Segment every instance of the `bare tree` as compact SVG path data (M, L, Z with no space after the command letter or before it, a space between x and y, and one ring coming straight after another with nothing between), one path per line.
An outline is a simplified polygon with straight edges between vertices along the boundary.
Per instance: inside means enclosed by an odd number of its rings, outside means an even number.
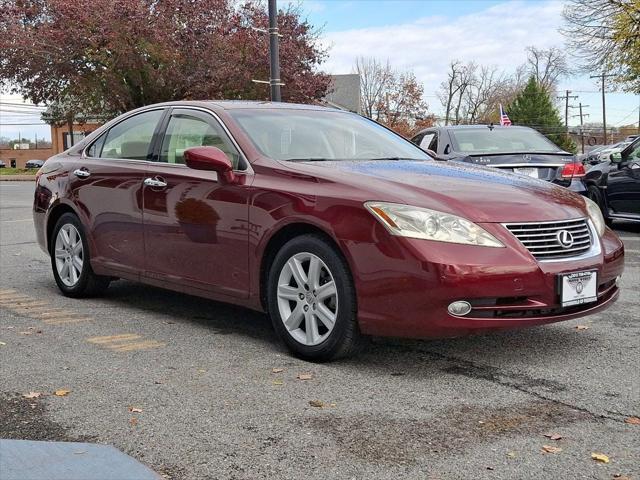
M460 123L461 119L463 99L467 90L472 82L474 81L475 71L478 67L472 62L464 65L460 60L453 60L450 64L447 76L447 80L441 83L439 91L437 95L445 109L445 125L449 125L452 120L456 124Z
M389 90L394 78L394 73L391 68L389 62L383 63L374 58L360 57L356 59L355 72L360 75L362 113L366 116L373 119L378 120L377 115L376 108L380 103L383 96Z
M543 49L532 46L526 47L527 55L527 62L526 67L530 76L533 76L539 84L549 92L554 91L559 79L570 74L570 70L567 63L566 55L560 49L553 47L547 49Z

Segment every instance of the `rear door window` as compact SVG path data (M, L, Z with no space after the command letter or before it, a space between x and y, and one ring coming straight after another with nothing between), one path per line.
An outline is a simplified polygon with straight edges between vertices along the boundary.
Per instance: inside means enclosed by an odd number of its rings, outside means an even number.
M101 158L144 160L149 160L150 148L154 132L163 114L164 110L153 110L138 114L128 118L111 128L107 134L99 156Z

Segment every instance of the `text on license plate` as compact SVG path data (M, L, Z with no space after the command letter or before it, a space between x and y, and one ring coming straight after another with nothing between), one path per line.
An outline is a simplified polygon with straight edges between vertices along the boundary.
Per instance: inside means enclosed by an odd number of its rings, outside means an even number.
M597 271L582 271L559 275L559 283L561 306L564 307L583 304L597 301Z
M536 168L514 168L513 171L518 174L527 176L535 178L539 178L538 169Z

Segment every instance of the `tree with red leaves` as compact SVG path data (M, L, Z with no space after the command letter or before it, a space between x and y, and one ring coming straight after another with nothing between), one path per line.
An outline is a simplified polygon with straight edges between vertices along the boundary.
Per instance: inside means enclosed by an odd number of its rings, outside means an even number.
M269 76L268 36L255 29L268 29L268 15L263 4L250 0L125 0L0 0L0 86L21 94L32 102L52 104L71 97L82 111L111 116L151 103L182 99L269 99L269 89L267 85L253 83L252 79L266 80ZM281 71L284 101L308 102L324 96L329 84L329 77L316 71L327 54L318 44L318 32L306 21L301 19L299 9L289 7L279 13Z

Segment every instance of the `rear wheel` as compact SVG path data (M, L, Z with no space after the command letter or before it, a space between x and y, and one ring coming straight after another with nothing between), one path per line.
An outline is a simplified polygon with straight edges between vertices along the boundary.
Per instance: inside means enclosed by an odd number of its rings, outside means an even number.
M292 240L283 246L276 256L271 267L268 280L268 308L275 330L290 350L299 357L314 361L326 361L353 354L361 344L361 337L357 325L355 289L347 265L331 244L318 235L303 235Z
M56 283L64 295L71 297L80 297L96 295L102 293L108 286L110 282L110 277L99 276L94 273L90 265L88 242L82 225L76 214L66 213L60 217L54 228L50 252L53 272Z

